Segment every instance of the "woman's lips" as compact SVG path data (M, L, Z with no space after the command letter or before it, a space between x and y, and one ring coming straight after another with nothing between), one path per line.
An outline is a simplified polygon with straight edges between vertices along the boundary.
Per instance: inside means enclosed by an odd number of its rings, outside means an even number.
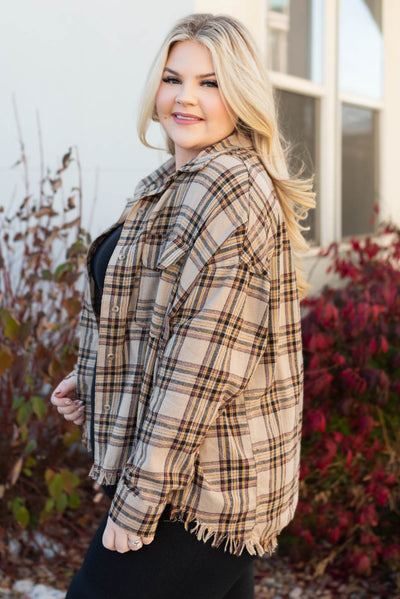
M172 116L175 123L182 125L191 125L202 122L204 119L197 117L193 115L185 115L177 113L173 113Z

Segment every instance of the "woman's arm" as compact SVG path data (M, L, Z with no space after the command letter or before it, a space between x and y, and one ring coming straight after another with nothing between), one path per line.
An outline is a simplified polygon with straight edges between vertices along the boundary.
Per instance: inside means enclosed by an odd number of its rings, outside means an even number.
M243 390L265 350L268 334L269 281L267 275L253 274L243 262L225 268L216 255L218 266L211 264L203 270L187 298L172 326L173 331L160 358L153 391L144 421L139 424L140 436L131 462L126 468L120 480L110 512L111 519L126 530L139 536L153 536L160 516L171 491L186 487L193 476L196 453L209 428L218 416L219 410Z

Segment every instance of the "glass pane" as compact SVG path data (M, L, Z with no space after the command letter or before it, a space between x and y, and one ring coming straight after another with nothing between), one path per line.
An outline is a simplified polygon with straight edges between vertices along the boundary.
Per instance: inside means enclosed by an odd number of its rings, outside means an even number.
M270 10L278 12L286 12L290 2L290 0L270 0L269 5L269 10Z
M342 91L364 95L378 99L382 97L383 80L383 50L382 27L382 0L342 0L340 6L340 38L339 42L340 56L339 68L340 78L340 87Z
M373 232L374 228L372 221L374 204L378 202L378 176L377 161L378 153L377 116L374 110L352 106L343 104L342 111L342 237L364 234Z
M304 162L305 169L301 177L307 177L311 176L315 173L316 165L317 146L316 141L316 119L317 101L313 98L299 94L276 89L276 99L278 108L279 122L280 128L286 141L290 144L291 148L289 168L291 174L298 172ZM316 221L317 223L316 210L309 211L308 220L303 222L304 226L309 227L309 231L304 232L305 237L310 241L317 242ZM318 189L315 190L318 197Z
M269 0L268 25L268 37L269 43L268 54L268 66L272 70L304 78L322 84L323 74L323 0Z

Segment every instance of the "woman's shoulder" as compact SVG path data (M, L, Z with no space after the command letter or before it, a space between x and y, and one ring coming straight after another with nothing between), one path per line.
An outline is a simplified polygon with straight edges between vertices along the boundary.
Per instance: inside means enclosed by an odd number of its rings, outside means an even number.
M255 184L259 186L265 191L272 191L274 186L265 166L252 145L248 144L244 145L234 145L227 147L225 152L218 152L210 155L210 159L198 174L207 178L212 175L228 182L245 185L249 187Z
M236 147L231 152L217 156L208 164L214 175L218 173L227 183L227 188L233 200L238 206L239 202L246 211L249 226L255 229L260 229L274 233L282 221L283 217L281 208L273 181L260 157L252 146Z

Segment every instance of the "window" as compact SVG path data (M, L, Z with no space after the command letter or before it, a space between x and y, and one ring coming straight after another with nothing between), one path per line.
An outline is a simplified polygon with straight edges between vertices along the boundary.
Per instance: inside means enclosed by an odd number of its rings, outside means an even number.
M300 168L304 168L302 175L304 177L310 177L313 173L317 162L316 133L316 121L317 105L315 99L302 94L295 93L282 90L277 90L276 96L279 118L282 132L285 139L290 141L292 149L289 170L292 174L298 172ZM304 234L310 243L317 239L316 222L316 211L310 211L306 222L302 223L308 230Z
M345 237L373 232L373 225L371 220L374 213L374 205L378 203L378 191L377 187L378 177L376 166L378 161L376 150L378 146L377 133L377 113L373 110L348 104L342 104L342 184L342 236Z
M382 0L342 0L340 4L339 27L339 97L341 105L341 227L342 237L371 233L375 230L371 220L374 213L374 205L379 205L379 139L381 103L383 91L383 73Z
M368 234L373 231L372 218L375 204L379 203L380 177L379 152L381 123L383 78L382 0L267 0L267 53L269 70L276 93L279 121L285 138L292 143L294 151L290 172L297 172L301 160L306 164L305 177L314 171L316 175L317 210L309 217L309 240L322 245L354 235Z

